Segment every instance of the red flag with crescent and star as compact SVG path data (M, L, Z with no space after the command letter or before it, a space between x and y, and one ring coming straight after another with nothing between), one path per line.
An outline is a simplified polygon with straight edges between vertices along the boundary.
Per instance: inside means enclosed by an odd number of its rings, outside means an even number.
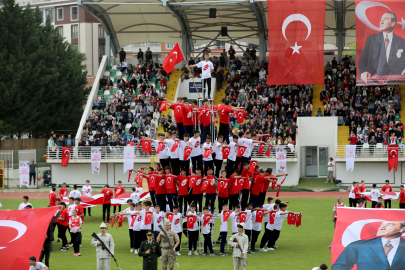
M62 157L61 166L63 167L67 167L69 162L71 151L71 147L62 147Z
M171 149L171 152L175 152L177 148L180 141L179 140L175 140L175 141Z
M167 213L166 216L169 221L170 219L170 222L172 222L174 215L173 213Z
M274 224L275 218L275 214L276 216L277 211L270 211L269 214L269 222L270 224Z
M246 222L247 212L241 212L240 211L239 216L240 223L245 223Z
M165 101L161 103L160 107L160 111L167 111L167 106L166 108L167 102Z
M203 223L203 227L205 227L210 221L213 215L209 214L205 215L204 216Z
M268 148L265 153L266 156L269 157L271 152L271 147L273 146L269 145Z
M276 178L271 178L271 182L272 186L271 185L271 190L274 190L276 186L278 179Z
M149 140L143 140L142 145L142 151L143 153L147 153L151 154L152 153L152 149L151 144Z
M203 157L204 158L208 158L212 153L213 152L215 151L211 149L205 149L205 151Z
M235 181L237 181L238 190L243 190L245 179L248 177L238 177L240 178L236 178Z
M250 165L249 172L253 172L255 169L258 161L254 160L251 160Z
M297 227L301 226L302 214L302 213L298 214L297 214L293 217L295 222L296 227Z
M184 160L187 160L189 157L192 151L192 148L190 147L185 147L184 150Z
M131 176L134 171L135 170L130 169L132 170L129 170L128 182L130 182L130 180Z
M279 197L279 193L280 191L281 185L277 184L277 190L276 197Z
M228 146L226 147L222 147L222 153L223 159L228 159L228 158L230 151L230 147Z
M262 155L266 144L264 143L260 143L259 149L258 152L259 155Z
M163 142L159 142L157 152L156 150L156 154L158 154L165 148L165 144Z
M184 58L179 45L180 44L176 43L172 50L169 53L163 62L163 69L168 73L169 73L174 70L176 64L177 64L184 60Z
M145 212L145 223L143 224L147 225L150 225L152 220L153 212Z
M219 178L218 183L218 188L217 186L218 192L224 192L225 190L226 187L227 189L227 184L228 180L227 179L223 179Z
M268 20L269 30L268 34L269 46L269 61L273 65L269 65L268 76L268 81L269 85L310 84L324 84L324 46L325 16L326 0L307 1L299 0L267 0L268 12Z
M264 209L257 209L256 212L256 218L255 222L261 223L263 219L264 215Z
M245 152L247 148L248 147L240 146L239 146L238 150L237 157L240 157L241 158Z
M223 211L223 218L224 222L228 220L229 217L232 212L231 210L226 210L228 211Z
M188 215L190 216L187 216L187 229L193 229L194 225L197 220L197 216L192 215Z
M397 171L398 159L398 154L399 150L398 145L389 145L388 148L388 171L389 171L393 168L395 168L395 172Z

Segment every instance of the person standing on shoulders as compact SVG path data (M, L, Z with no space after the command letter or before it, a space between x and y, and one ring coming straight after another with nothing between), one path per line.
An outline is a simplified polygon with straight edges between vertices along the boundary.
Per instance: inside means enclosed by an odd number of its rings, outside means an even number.
M113 238L110 234L106 233L106 225L103 221L100 225L100 231L102 232L96 235L100 238L111 253L108 253L107 250L103 249L102 246L101 242L94 238L90 241L92 246L96 246L97 262L97 270L109 270L110 268L110 259L112 253L113 256L114 254L114 248L115 244L114 243Z
M125 190L123 186L122 188L122 181L118 181L118 186L114 188L114 198L117 198L117 196L125 193ZM119 205L118 208L118 212L121 212L121 205ZM116 211L116 206L114 206L113 211L114 215Z
M232 246L233 248L233 259L234 269L237 270L241 269L244 270L246 266L246 260L249 243L248 236L243 232L245 223L241 223L237 225L238 231L239 232L235 234L228 240L228 244Z
M153 238L154 234L150 231L146 233L147 239L147 240L142 242L139 251L138 255L143 258L143 270L156 270L158 269L158 265L157 258L161 256L162 254L161 248L158 242L154 241Z
M329 158L328 167L328 173L327 178L325 183L328 183L330 181L331 184L333 181L334 164L333 159L332 157Z
M90 185L90 180L86 180L86 185L82 187L82 196L89 197L91 197L92 189ZM86 209L88 210L88 211L89 217L93 217L91 215L91 207L88 207L88 209L87 208L84 208L84 216L86 216Z
M401 209L405 209L405 194L404 185L400 185L400 193L398 199L394 202L398 202L398 200L400 201L399 208Z
M174 270L175 268L174 266L176 249L177 247L180 243L179 238L177 233L171 230L171 224L170 220L166 220L164 223L164 230L165 230L170 242L164 242L165 238L165 234L162 230L157 236L156 240L160 245L162 249L162 254L161 258L162 270L167 270L167 264L169 264L169 268L170 270Z
M201 76L203 83L203 97L205 100L205 94L206 84L208 84L208 99L211 99L210 95L211 93L211 75L214 69L214 67L212 63L209 59L209 53L205 53L204 57L206 61L202 61L197 64L193 65L190 65L189 68L197 67L202 69L202 76Z
M386 183L381 189L382 192L393 192L392 188L389 184L389 180L386 180L385 183ZM391 199L388 199L384 200L384 207L387 208L391 208Z

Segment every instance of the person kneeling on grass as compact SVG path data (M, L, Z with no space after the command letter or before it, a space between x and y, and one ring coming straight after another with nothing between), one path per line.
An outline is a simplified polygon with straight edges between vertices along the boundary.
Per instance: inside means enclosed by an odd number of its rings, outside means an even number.
M36 258L37 257L33 256L29 258L29 262L30 266L29 270L49 270L49 268L44 264L40 262L38 262L37 263Z

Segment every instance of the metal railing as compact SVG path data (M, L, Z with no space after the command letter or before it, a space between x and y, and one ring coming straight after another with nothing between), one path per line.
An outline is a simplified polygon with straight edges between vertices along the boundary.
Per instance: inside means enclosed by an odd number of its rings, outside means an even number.
M356 145L356 149L355 153L357 158L388 158L388 145L384 145L380 143L376 145L365 144L361 145ZM346 158L346 146L348 145L337 145L336 154L336 158ZM404 157L405 157L404 147L403 145L399 145L399 151L398 156L399 158Z
M124 153L124 146L93 146L101 148L101 160L112 159L123 159ZM70 160L91 160L91 146L79 146L77 147L72 147L70 158ZM61 160L62 154L62 147L48 147L47 152L47 156L49 160ZM135 144L134 149L134 154L135 158L149 158L156 155L156 151L155 147L152 147L152 155L147 153L143 153L141 148L137 148ZM264 155L267 149L267 146L263 153L263 155L259 155L257 147L252 151L252 159L271 158L275 158L275 148L271 148L271 152L269 157ZM297 158L297 152L286 146L286 150L287 158ZM296 151L296 148L292 149Z

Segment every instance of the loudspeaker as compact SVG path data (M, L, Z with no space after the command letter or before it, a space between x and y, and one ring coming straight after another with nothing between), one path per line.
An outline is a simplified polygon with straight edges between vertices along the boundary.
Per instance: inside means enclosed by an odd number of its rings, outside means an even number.
M216 8L210 8L209 11L209 18L216 18Z
M221 29L221 36L228 36L227 31L227 27L226 26L222 26Z

